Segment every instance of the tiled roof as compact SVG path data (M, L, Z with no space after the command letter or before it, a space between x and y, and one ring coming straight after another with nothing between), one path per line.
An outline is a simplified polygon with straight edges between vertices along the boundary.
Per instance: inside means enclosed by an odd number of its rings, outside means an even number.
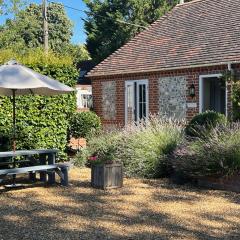
M209 64L217 64L231 62L240 62L240 0L197 0L176 6L172 11L152 24L147 30L143 31L114 53L94 68L87 76L96 76L144 72L156 71L176 68L197 66Z

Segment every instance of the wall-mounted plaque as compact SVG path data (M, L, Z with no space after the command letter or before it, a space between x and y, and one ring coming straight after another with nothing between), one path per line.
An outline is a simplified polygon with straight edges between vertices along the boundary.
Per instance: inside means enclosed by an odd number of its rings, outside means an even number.
M197 103L195 102L189 102L191 103L187 103L187 108L197 108Z

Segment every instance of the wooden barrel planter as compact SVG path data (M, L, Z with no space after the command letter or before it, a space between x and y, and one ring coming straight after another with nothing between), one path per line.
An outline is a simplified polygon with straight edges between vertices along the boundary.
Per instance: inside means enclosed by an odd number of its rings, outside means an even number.
M91 183L92 187L97 188L104 189L121 188L123 185L123 168L122 164L116 163L112 163L114 164L106 164L96 165L92 165L91 170Z

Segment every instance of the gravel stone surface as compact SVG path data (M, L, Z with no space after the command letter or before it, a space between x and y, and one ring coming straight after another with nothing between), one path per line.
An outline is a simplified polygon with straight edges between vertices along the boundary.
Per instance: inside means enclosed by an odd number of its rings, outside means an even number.
M21 239L34 240L65 240L84 239L88 240L123 239L132 240L139 239L143 240L180 239L235 239L240 240L240 194L230 192L205 190L186 185L181 186L170 183L167 179L155 180L125 179L123 189L105 191L91 188L90 183L90 170L75 168L70 171L70 186L66 188L58 185L54 186L45 186L41 184L29 185L22 189L7 191L2 188L0 190L0 240L17 240Z

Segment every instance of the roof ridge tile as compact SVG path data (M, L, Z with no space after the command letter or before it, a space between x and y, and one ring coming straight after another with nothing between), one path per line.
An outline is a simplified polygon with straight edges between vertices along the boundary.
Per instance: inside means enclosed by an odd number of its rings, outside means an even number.
M189 2L185 2L181 4L182 3L180 3L175 6L181 7L179 6L183 6L186 5L184 6L198 2L205 1L212 1L210 0L193 0Z

